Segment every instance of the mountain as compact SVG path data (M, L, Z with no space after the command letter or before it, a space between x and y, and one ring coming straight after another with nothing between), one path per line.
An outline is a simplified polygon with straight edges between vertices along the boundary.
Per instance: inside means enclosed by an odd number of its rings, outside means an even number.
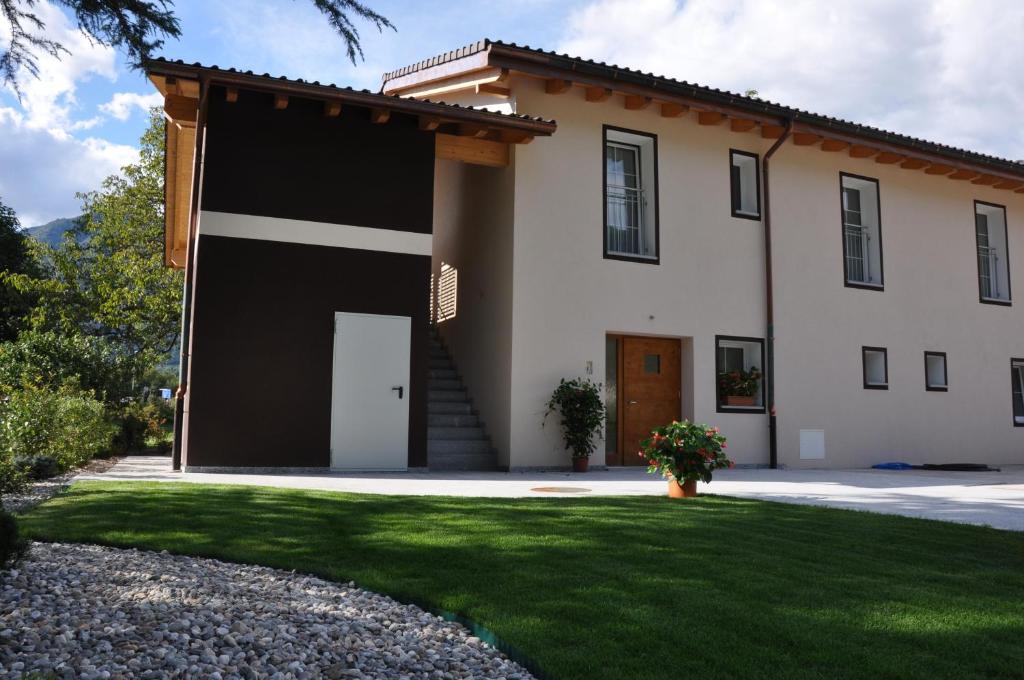
M64 234L73 227L78 217L73 218L59 218L38 226L25 228L24 232L36 239L52 247L56 247L60 245Z

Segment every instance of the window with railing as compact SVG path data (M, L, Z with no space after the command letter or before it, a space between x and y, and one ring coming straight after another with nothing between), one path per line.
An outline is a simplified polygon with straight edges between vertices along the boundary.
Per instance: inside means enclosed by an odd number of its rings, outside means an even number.
M1007 252L1006 214L1004 206L975 201L975 228L979 295L982 302L1001 304L1010 304L1009 266Z
M1011 359L1012 379L1012 403L1014 426L1024 426L1024 359Z
M882 289L883 285L880 209L877 180L841 173L842 222L845 281L848 286Z
M611 258L656 261L658 254L657 246L656 145L655 136L606 127L604 145L605 153L604 200L605 221L605 256Z

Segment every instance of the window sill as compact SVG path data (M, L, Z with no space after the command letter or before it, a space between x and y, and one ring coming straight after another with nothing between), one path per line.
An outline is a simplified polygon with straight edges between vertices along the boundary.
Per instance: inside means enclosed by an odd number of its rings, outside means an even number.
M926 391L941 392L948 392L948 385L926 385Z
M605 259L656 265L660 264L660 260L658 256L648 256L625 253L620 253L612 251L608 251L603 254Z
M739 211L732 211L732 216L736 218L760 221L761 217L760 213L755 212Z
M717 407L716 412L721 413L733 413L756 414L765 414L766 410L764 406L734 406L719 404Z
M1011 300L1007 299L995 298L982 297L978 300L983 304L986 304L1004 306L1011 306Z
M880 284L865 282L846 280L844 285L849 288L853 288L869 290L884 291L884 284Z
M888 383L864 383L864 389L875 390L888 390Z

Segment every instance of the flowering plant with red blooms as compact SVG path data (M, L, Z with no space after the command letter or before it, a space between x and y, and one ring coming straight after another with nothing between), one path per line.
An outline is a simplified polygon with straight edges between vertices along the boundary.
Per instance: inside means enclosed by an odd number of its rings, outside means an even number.
M674 478L680 484L686 480L700 480L709 484L714 470L734 467L734 463L726 457L724 451L727 447L726 439L717 428L684 420L654 429L650 438L642 442L639 455L648 462L648 472L653 473L659 472L668 479Z

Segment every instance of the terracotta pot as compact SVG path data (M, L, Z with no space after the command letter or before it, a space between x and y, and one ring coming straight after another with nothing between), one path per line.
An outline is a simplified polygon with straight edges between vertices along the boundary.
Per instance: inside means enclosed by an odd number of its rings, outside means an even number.
M587 472L589 464L589 458L585 457L578 457L572 459L573 471L579 473Z
M725 397L725 404L729 406L756 406L756 397L753 395L746 396L742 395L730 395Z
M668 495L672 498L688 498L697 496L696 480L685 480L681 485L674 477L668 480Z

